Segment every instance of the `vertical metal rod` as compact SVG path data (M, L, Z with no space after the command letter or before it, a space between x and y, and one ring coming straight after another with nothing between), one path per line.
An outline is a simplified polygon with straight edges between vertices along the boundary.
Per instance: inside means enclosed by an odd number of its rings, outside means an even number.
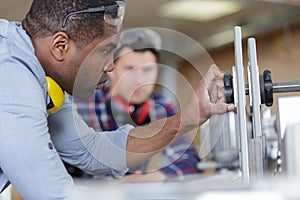
M253 38L249 38L248 41L248 51L249 67L248 65L249 73L249 86L250 106L252 107L253 119L252 117L253 129L253 138L257 138L262 136L261 125L260 108L261 102L260 87L259 76L259 72L257 62L256 46L255 39Z
M242 52L242 42L241 27L237 26L235 27L234 28L234 36L235 58L235 66L237 78L237 98L234 100L237 102L235 102L237 109L238 126L240 134L241 146L241 160L243 180L244 182L249 183L250 179L249 173L249 169L248 146L247 136L246 117L246 105L245 88L243 59Z
M259 71L257 62L256 43L255 38L248 38L248 56L249 64L248 68L249 78L249 89L250 105L252 109L252 129L253 135L249 141L249 151L248 151L251 162L249 166L249 169L251 177L249 178L255 177L255 178L263 176L263 144L262 137L261 122L260 109L261 101L260 88Z

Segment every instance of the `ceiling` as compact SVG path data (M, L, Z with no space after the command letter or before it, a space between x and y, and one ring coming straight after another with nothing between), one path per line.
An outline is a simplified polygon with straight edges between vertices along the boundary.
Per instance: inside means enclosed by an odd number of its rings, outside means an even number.
M173 0L127 0L127 7L124 24L124 28L139 27L160 27L175 30L188 36L199 42L207 49L212 49L217 48L232 42L233 38L231 35L227 36L229 31L231 31L234 26L238 25L242 26L244 36L265 34L271 31L277 30L288 25L300 22L300 0L236 0L242 6L241 10L233 14L228 15L212 21L206 22L199 22L184 20L178 20L163 18L158 15L158 8L165 3L172 1ZM25 15L32 1L33 0L0 0L0 18L5 18L11 20L21 20ZM212 40L217 38L218 36L220 40Z

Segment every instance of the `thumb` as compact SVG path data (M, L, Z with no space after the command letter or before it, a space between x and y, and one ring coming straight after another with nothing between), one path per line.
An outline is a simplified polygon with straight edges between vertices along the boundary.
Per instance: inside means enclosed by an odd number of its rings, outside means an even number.
M218 103L216 104L212 104L212 114L222 114L236 110L235 109L235 108L234 104Z

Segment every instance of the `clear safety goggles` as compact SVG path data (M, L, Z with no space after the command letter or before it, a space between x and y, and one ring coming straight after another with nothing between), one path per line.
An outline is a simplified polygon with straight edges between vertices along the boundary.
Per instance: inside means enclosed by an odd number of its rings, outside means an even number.
M116 4L107 6L103 6L76 11L68 13L63 19L62 28L64 28L66 24L69 17L76 14L88 13L103 12L104 12L104 18L105 22L109 24L114 26L118 26L122 24L124 18L125 12L126 0L121 0L123 1L115 1Z

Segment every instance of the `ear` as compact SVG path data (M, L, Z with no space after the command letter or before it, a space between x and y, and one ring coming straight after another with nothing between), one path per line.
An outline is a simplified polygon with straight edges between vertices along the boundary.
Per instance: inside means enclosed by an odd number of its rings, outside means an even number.
M51 44L51 52L55 59L59 61L63 61L70 47L70 40L71 40L66 33L62 32L58 32L52 36Z

